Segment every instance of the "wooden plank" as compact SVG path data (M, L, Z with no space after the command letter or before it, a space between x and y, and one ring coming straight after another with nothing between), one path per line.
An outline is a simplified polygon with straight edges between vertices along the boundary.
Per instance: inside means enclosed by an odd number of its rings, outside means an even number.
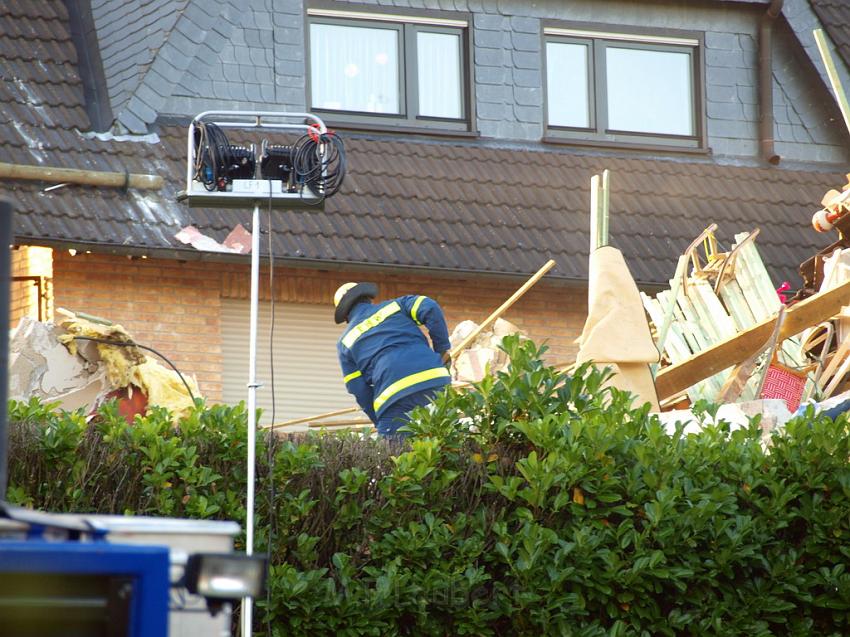
M746 301L746 299L737 280L732 279L723 284L719 291L722 300L725 306L729 311L735 324L737 331L742 331L757 323Z
M709 326L713 335L713 344L721 341L732 336L737 332L732 319L728 314L720 301L715 294L712 286L707 280L700 278L690 282L689 289L689 295L700 316L701 326ZM706 397L712 399L721 391L727 376L723 371L712 376L704 381L704 387L699 388L700 397Z
M684 339L677 323L672 320L673 314L671 309L670 316L671 320L668 328L668 334L661 353L666 355L669 360L674 363L688 358L692 353ZM661 298L653 299L641 291L644 307L652 322L657 328L665 319L665 311L663 307L670 309L669 300L669 295L662 291L657 295Z
M741 247L736 266L736 278L739 282L744 281L749 281L754 296L749 296L749 290L745 290L748 294L747 298L757 321L762 321L776 313L779 308L780 302L773 283L753 241ZM737 242L742 242L748 237L750 233L740 233L734 236ZM752 305L758 299L758 306ZM742 290L746 284L742 283Z
M697 352L708 348L712 346L714 342L705 332L696 313L684 291L680 290L677 300L677 306L676 311L682 316L679 320L680 325L684 328L684 332L692 351Z
M659 400L663 400L687 389L696 383L729 367L734 365L755 353L760 345L769 337L776 318L772 317L698 354L687 360L660 370L656 380L656 388ZM850 280L828 291L814 295L788 308L780 333L780 340L797 334L806 328L826 320L839 313L842 307L850 302Z
M721 403L737 402L746 388L756 368L759 359L764 349L774 349L784 317L784 308L780 308L773 331L768 341L761 346L756 353L735 366L716 398L716 402Z
M827 71L827 74L847 128L850 133L850 105L845 94L825 37L822 29L815 29L813 32L818 48Z
M668 299L665 303L663 314L660 321L654 320L658 330L657 337L656 347L661 353L665 346L665 342L674 316L675 302ZM688 260L688 255L680 255L671 286L672 297L676 298L683 279L687 272ZM653 377L657 371L658 363L651 365Z
M710 283L704 279L700 279L693 282L690 288L692 299L697 298L703 322L709 322L717 335L717 341L733 336L737 331L733 320L729 315L721 302L717 297Z
M736 278L749 284L745 297L749 302L755 318L759 321L772 317L778 310L781 304L772 281L754 243L750 242L740 249L743 268L737 267ZM800 338L789 338L782 343L782 350L784 362L790 365L799 367L805 365L807 361L802 351ZM750 233L741 233L734 236L738 242L742 242L748 237Z
M603 245L601 235L600 237L601 225L600 217L602 213L601 208L601 190L600 181L601 179L599 175L595 175L591 177L590 200L590 242L589 249L591 253Z

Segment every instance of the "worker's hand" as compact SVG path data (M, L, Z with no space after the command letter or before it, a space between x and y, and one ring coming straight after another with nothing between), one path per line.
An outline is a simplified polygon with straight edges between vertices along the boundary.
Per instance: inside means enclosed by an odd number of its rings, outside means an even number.
M441 358L444 365L449 369L451 369L452 360L450 351L446 351L442 353Z

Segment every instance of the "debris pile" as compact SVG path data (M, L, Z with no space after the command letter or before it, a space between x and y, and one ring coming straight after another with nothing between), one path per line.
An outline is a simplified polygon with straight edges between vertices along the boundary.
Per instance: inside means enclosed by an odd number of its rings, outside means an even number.
M850 174L842 192L830 191L822 200L823 209L816 212L811 220L816 231L838 230L839 240L799 265L802 286L792 298L782 293L789 291L792 284L772 282L754 244L759 230L735 235L735 242L728 252L719 252L714 236L715 224L706 229L683 254L669 288L652 298L642 293L643 304L663 360L655 378L662 410L689 406L701 398L724 406L747 405L756 410L779 398L788 414L800 413L811 405L817 410L829 408L833 414L850 408L847 391L850 368ZM783 426L786 415L777 415L776 426Z
M37 397L46 402L57 402L61 408L68 410L85 409L92 411L105 401L114 398L119 401L119 410L130 422L136 413L144 413L151 405L168 408L177 419L193 406L192 396L200 397L195 379L183 377L146 354L123 328L106 320L57 309L59 317L56 323L43 323L26 316L12 332L10 343L9 398L22 401Z
M783 304L754 244L759 230L735 235L735 242L729 252L719 252L714 235L717 226L712 225L698 237L685 252L669 289L657 294L654 299L642 294L644 306L651 320L664 361L670 364L682 363L724 341L765 321L774 320ZM794 337L781 340L773 329L753 360L731 360L720 372L707 376L687 388L686 393L691 402L704 399L716 402L732 402L774 397L757 395L763 388L762 379L767 372L769 364L791 370L802 368L806 362L801 350L800 339ZM734 365L745 361L744 373L733 369ZM676 401L680 396L662 396L662 404L665 398ZM705 262L700 257L700 246L704 251ZM692 270L688 277L686 268L689 264ZM727 384L734 370L734 379Z
M466 383L477 382L483 379L485 375L495 373L505 368L510 361L504 351L500 349L503 338L508 335L515 334L526 336L518 327L506 320L498 318L493 324L491 329L480 332L468 346L456 356L452 366L453 377L454 381ZM452 348L456 348L463 340L478 328L479 324L471 320L464 320L455 327L450 336L450 341Z

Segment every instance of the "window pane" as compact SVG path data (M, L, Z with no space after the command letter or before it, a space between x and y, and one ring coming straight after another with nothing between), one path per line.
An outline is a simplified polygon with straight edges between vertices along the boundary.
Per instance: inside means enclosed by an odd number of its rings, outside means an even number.
M419 115L425 116L449 118L462 118L460 47L460 36L455 34L424 32L417 32L418 81L419 99Z
M399 97L398 30L322 24L310 24L312 106L316 108L397 114L401 111Z
M588 96L588 45L548 42L546 46L548 123L554 126L565 126L586 128L590 127L590 112Z
M691 56L687 53L609 47L606 51L607 75L608 129L663 134L694 135L693 114Z

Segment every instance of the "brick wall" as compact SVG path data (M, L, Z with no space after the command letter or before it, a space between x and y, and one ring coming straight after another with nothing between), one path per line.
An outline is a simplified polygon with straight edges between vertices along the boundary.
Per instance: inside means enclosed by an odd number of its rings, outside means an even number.
M222 360L220 340L220 288L222 265L195 261L185 262L86 254L71 255L57 250L55 258L54 290L56 306L104 317L124 326L138 343L154 348L170 359L182 372L196 376L203 393L214 400L221 395L221 378Z
M55 258L55 286L56 306L102 316L124 326L139 343L155 348L174 362L181 371L196 377L204 394L213 402L221 398L223 358L221 350L220 298L249 299L249 266L240 264L142 259L90 254L71 256L66 252L57 252ZM540 282L511 308L504 317L523 329L536 341L550 343L549 362L572 362L576 349L573 341L580 333L586 313L586 290ZM408 293L422 293L434 297L444 308L450 329L463 319L483 320L521 285L524 280L377 274L371 273L360 278L379 282L382 299ZM275 300L328 305L328 321L332 321L332 292L351 277L342 272L277 267L275 271ZM261 273L261 299L269 299L267 272Z

